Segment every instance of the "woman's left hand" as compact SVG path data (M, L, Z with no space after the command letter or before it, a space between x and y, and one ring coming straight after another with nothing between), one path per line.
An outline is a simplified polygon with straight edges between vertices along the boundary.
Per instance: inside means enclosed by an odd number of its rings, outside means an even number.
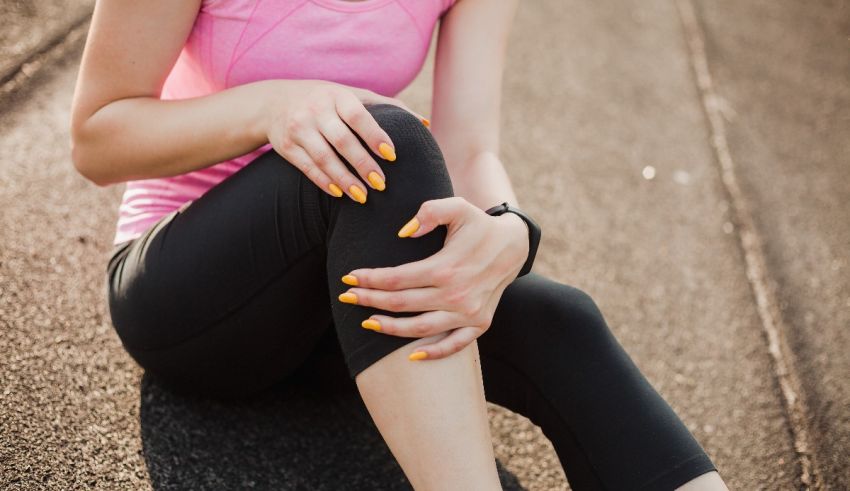
M399 231L399 236L414 238L422 236L440 225L447 225L448 233L442 249L427 258L393 267L356 269L342 279L347 284L356 284L349 292L356 295L356 304L397 312L423 312L413 317L394 317L376 314L363 322L363 326L390 335L421 338L447 331L452 333L435 343L418 346L416 351L426 352L425 359L439 359L460 351L488 329L503 291L517 276L528 255L529 244L527 227L521 218L511 212L493 217L460 196L424 201L414 218ZM353 297L343 294L341 300Z

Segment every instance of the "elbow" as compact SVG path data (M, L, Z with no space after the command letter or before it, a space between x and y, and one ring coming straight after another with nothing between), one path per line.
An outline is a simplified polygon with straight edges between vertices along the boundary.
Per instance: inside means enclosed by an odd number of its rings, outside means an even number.
M109 183L100 174L91 159L87 157L79 145L75 144L72 144L71 155L72 162L77 173L89 181L100 187L106 187Z
M90 145L82 142L76 131L72 130L72 136L70 142L70 150L71 160L74 167L78 174L99 187L105 187L114 183L106 177L102 171L102 166L89 147Z

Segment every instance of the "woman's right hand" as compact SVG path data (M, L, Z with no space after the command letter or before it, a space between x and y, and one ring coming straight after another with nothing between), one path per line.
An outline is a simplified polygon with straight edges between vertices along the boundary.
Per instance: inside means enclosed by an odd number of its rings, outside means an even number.
M341 197L344 192L356 202L365 203L367 196L365 183L379 191L385 189L385 176L378 164L355 136L355 131L374 153L389 161L394 161L396 157L393 142L366 109L365 104L387 103L399 106L415 115L427 126L427 119L411 110L399 100L377 94L371 91L330 82L314 80L289 80L286 101L281 104L270 104L270 121L267 132L268 140L276 151L299 169L315 184L332 196ZM348 161L363 181L352 174L334 151L334 149Z

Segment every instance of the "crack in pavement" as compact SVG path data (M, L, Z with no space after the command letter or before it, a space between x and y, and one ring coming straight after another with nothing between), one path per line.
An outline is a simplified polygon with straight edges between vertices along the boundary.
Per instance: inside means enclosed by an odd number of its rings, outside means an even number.
M800 480L804 489L822 489L816 457L810 444L806 403L801 397L800 378L794 364L793 354L784 335L786 329L769 271L767 267L761 239L744 195L737 181L735 167L726 136L723 99L716 92L709 68L704 42L705 37L696 15L692 0L674 0L679 13L697 86L710 131L710 143L715 155L715 162L719 167L722 185L732 204L732 217L745 264L747 279L752 291L772 362L774 376L779 386L792 434L794 449L800 465Z
M15 67L4 77L0 81L0 106L5 105L8 101L17 91L26 87L29 82L45 69L62 59L80 44L85 41L91 17L90 13L71 23L68 29L45 44L40 48L35 50Z

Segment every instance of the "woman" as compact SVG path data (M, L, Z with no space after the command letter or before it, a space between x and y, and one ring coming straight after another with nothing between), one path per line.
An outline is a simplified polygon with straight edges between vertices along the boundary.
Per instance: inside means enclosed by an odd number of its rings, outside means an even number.
M527 223L516 213L490 214L484 211L501 202L519 203L497 154L502 60L517 1L497 0L166 0L97 2L73 101L72 129L74 166L84 176L100 186L127 182L107 270L110 316L124 347L143 368L171 386L217 396L235 396L257 392L288 376L316 349L329 349L343 360L383 438L415 489L500 489L487 421L486 400L530 417L551 440L574 489L726 489L707 455L614 339L591 297L576 289L523 268L532 253ZM440 21L432 108L433 124L394 98L420 71L436 21Z

